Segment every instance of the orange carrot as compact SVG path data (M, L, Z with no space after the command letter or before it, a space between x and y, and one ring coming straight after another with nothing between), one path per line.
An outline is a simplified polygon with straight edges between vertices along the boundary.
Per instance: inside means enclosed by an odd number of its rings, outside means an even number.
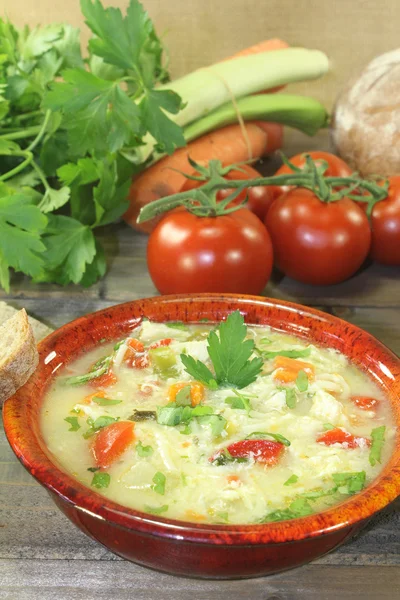
M168 392L168 396L169 402L174 402L176 398L178 392L185 387L190 386L190 393L191 405L194 406L198 405L204 398L204 386L199 382L179 382L171 385Z
M274 39L263 40L263 41L251 46L244 49L225 59L225 60L229 60L239 58L245 56L256 54L273 50L285 49L290 46L284 41L278 38L272 38Z
M249 150L240 125L234 124L211 132L197 139L151 166L134 180L130 189L129 196L130 206L124 216L125 221L134 228L150 233L161 218L154 219L138 225L136 220L142 207L157 199L179 192L186 180L184 173L192 174L194 170L188 161L188 157L203 164L212 159L218 159L225 165L247 161L249 157ZM251 149L251 156L256 159L265 156L282 146L283 127L276 123L261 123L257 121L245 123L246 133Z
M281 356L276 356L273 364L276 371L273 377L283 383L289 383L295 381L300 371L303 370L307 375L308 379L313 379L315 372L314 366L312 364L292 358Z

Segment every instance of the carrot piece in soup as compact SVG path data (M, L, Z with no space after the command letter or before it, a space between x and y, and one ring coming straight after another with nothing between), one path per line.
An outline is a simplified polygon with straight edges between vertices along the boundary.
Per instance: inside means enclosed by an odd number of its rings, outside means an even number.
M191 405L194 406L198 405L204 399L205 393L205 389L203 385L199 382L195 381L196 382L178 382L170 386L168 393L168 398L169 402L175 402L177 393L185 387L190 386L190 393Z
M274 374L274 379L276 379L283 383L290 383L295 381L300 371L303 370L306 374L309 380L313 379L315 375L315 369L313 365L307 362L283 356L276 356L274 359L273 365L276 370Z

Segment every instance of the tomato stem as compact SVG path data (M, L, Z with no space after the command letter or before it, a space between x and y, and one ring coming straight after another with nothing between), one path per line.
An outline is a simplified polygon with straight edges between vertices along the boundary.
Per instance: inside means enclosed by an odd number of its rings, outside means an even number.
M137 222L142 223L177 207L182 206L197 216L212 217L231 213L244 207L248 199L234 206L230 205L244 189L260 186L294 186L312 190L322 202L332 202L337 201L344 197L348 197L355 201L367 204L367 215L370 216L375 204L387 197L388 182L378 183L360 178L357 174L347 177L325 177L324 174L328 166L326 162L316 165L311 158L307 155L305 168L301 169L293 166L287 159L283 159L285 163L293 168L294 173L239 180L226 180L224 177L234 166L223 167L221 162L217 160L211 160L206 168L189 159L190 164L200 173L204 184L198 188L177 193L154 201L148 204L141 209ZM218 191L229 188L234 191L223 201L218 202L217 197Z

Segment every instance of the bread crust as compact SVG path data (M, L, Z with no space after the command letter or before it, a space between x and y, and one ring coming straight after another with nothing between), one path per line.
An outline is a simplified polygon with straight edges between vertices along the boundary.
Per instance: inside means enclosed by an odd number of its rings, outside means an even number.
M25 310L24 308L0 326L0 345L5 344L0 353L0 405L9 397L15 393L29 378L35 370L38 364L39 358L35 339ZM17 336L16 344L7 347L7 340Z

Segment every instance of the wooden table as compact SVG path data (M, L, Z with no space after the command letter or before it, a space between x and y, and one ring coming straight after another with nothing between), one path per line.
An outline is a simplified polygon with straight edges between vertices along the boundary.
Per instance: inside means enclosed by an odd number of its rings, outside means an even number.
M217 598L263 600L394 600L400 597L400 501L373 520L359 536L339 549L307 566L272 577L238 581L206 581L175 577L150 570L124 561L84 535L56 509L45 490L36 483L17 461L0 428L0 600L181 600L185 599L213 600ZM147 238L122 224L107 229L102 235L108 254L111 258L107 277L86 291L74 285L66 288L48 285L33 285L24 278L15 278L10 296L0 292L0 297L16 307L24 307L34 316L55 328L85 313L121 302L157 294L146 270L145 253ZM320 288L300 284L286 278L274 277L265 290L265 295L315 306L368 330L400 356L400 269L370 265L350 280L340 285ZM305 147L304 138L291 138L288 150L289 155ZM313 147L326 146L326 139L313 140Z

